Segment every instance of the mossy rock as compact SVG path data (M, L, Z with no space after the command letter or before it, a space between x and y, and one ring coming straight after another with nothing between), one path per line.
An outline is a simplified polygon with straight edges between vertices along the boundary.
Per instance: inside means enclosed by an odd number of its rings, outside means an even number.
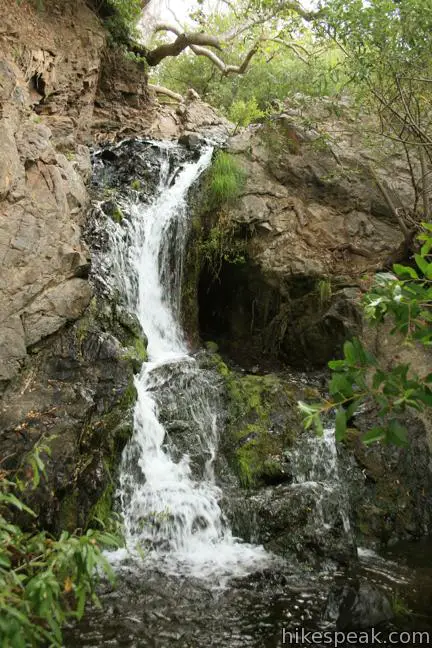
M112 514L113 502L115 489L113 482L107 484L107 486L101 496L91 510L88 517L88 525L94 527L96 523L104 528L109 524Z
M137 396L134 379L143 362L147 360L147 340L137 320L116 303L94 298L81 319L71 328L69 349L77 364L91 376L93 381L93 398L97 399L98 407L90 409L81 426L77 426L75 435L59 436L58 444L65 444L65 438L69 439L68 453L69 461L73 461L73 471L67 484L63 484L57 495L59 503L59 527L71 530L77 527L84 528L90 523L92 518L97 518L104 524L110 515L121 454L133 431L133 409ZM60 447L55 453L54 463L61 463L62 451Z
M225 383L227 404L227 425L226 432L221 444L222 451L235 471L242 486L248 488L268 484L275 484L290 481L292 477L286 452L302 429L297 410L297 402L294 397L290 385L281 377L274 374L261 375L241 374L231 370L217 353L210 351L210 359Z

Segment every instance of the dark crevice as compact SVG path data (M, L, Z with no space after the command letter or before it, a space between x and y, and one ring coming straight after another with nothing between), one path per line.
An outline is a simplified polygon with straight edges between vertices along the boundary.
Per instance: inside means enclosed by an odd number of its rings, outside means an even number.
M352 297L343 290L336 291L323 302L320 297L319 290L320 278L307 275L281 279L264 273L258 266L248 262L238 265L223 261L217 277L206 264L200 274L198 289L199 323L201 338L205 341L215 341L221 350L247 371L275 370L275 366L289 365L302 370L324 367L330 359L340 356L344 341L361 331L361 317L352 302Z

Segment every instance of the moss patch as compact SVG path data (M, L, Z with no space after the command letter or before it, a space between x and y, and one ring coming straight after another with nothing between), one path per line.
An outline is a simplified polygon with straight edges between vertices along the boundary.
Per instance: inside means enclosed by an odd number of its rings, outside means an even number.
M99 523L102 527L106 527L109 523L112 514L112 510L114 493L114 485L112 482L108 484L103 493L91 510L88 517L88 526L94 526L94 523Z
M223 379L226 387L227 403L227 435L222 441L222 449L236 473L242 486L253 487L262 484L285 482L290 478L286 463L285 451L292 443L301 429L296 402L290 387L282 378L274 374L262 375L239 374L229 368L219 355L212 350L213 346L208 344L211 361Z
M61 529L63 529L73 532L78 526L78 513L79 499L78 492L74 490L73 492L65 496L61 502L59 514L59 525Z

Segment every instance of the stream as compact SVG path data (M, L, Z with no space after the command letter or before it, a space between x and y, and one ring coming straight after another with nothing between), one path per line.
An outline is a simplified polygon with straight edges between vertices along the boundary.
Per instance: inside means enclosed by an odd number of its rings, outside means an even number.
M117 197L123 216L120 224L106 218L110 254L95 267L112 293L117 294L138 319L148 339L149 360L136 377L137 401L134 413L134 434L123 452L117 501L124 523L125 547L107 555L118 577L115 589L106 583L101 586L102 610L89 610L82 621L65 629L65 646L103 646L204 648L277 647L290 644L286 633L301 629L324 632L353 629L389 631L432 628L430 610L432 583L428 543L392 548L385 557L365 549L357 550L358 558L343 566L328 562L320 570L271 553L259 544L235 536L224 508L224 488L215 471L219 436L223 431L220 381L215 371L202 366L199 354L191 355L180 322L183 267L189 229L188 192L211 163L212 147L208 144L195 153L169 142L136 141L142 161L141 177L149 176L147 192L114 177L110 159L127 154L130 141L94 155L96 184L119 187ZM340 479L334 432L329 428L322 439L308 438L291 455L295 472L292 488L295 493L311 492L316 501L317 534L328 527L327 497L336 503L342 522L342 533L356 552L349 520L349 504ZM392 618L400 597L408 608L399 611L397 627ZM308 640L294 645L333 645L326 641L312 643ZM181 436L175 431L186 425L189 434ZM411 561L417 553L425 556L424 561ZM402 639L392 645L411 645ZM365 645L363 641L338 645Z

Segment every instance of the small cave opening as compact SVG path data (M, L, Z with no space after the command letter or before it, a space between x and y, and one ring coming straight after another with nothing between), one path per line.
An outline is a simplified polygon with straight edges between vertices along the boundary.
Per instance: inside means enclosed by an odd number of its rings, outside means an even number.
M46 94L46 83L40 73L35 73L30 79L28 83L31 97L32 97L36 104L43 104ZM34 107L37 113L37 106Z
M331 358L339 357L345 340L360 333L361 317L349 297L342 291L335 293L326 303L322 303L319 292L319 278L310 276L280 277L265 272L258 266L248 261L244 265L223 262L217 275L205 264L200 274L198 288L199 327L201 340L216 342L221 352L247 371L272 371L288 366L303 370L323 368Z
M280 307L280 296L278 290L264 279L260 270L250 263L238 264L223 261L217 275L206 265L200 273L198 288L198 304L200 336L203 340L216 342L222 352L230 356L232 360L248 371L256 367L264 369L264 365L269 364L270 356L274 367L275 357L265 343L265 329L276 315Z

